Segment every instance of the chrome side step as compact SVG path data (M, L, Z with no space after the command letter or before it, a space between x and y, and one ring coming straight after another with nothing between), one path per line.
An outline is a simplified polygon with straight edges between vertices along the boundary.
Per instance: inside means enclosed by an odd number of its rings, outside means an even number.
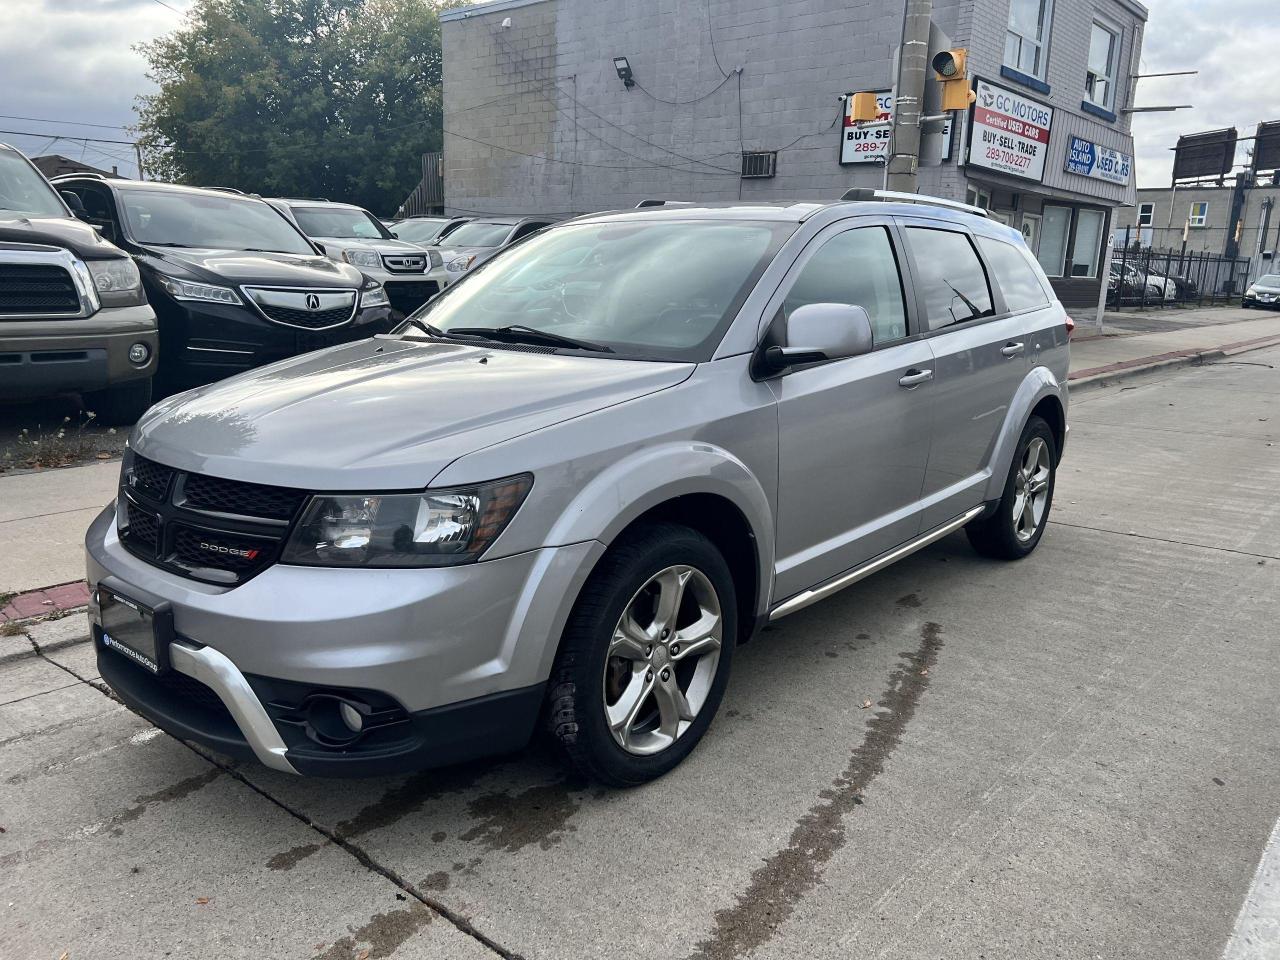
M985 506L977 506L958 517L897 548L843 574L825 584L803 592L783 602L770 611L769 620L774 621L804 608L856 583L936 541L962 527L983 512Z

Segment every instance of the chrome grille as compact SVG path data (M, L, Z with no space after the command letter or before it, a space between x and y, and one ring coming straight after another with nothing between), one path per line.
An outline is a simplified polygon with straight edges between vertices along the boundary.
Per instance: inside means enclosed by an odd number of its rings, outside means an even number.
M308 330L328 329L346 324L354 317L357 305L357 292L352 289L327 289L242 287L244 293L264 317L276 323Z
M0 318L18 320L34 318L71 319L88 316L97 310L100 304L85 264L67 250L47 245L0 242Z
M391 272L407 273L411 272L420 273L426 268L427 260L427 254L409 254L407 255L383 255L382 260L386 269Z

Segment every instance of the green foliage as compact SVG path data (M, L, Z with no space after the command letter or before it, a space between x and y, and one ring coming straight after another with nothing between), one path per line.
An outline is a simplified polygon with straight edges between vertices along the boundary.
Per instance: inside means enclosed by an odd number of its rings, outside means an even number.
M139 135L150 177L198 185L230 186L264 195L314 196L359 203L381 214L390 214L421 179L421 154L441 149L441 58L438 4L427 0L195 0L181 29L139 47L148 60L159 92L139 99Z

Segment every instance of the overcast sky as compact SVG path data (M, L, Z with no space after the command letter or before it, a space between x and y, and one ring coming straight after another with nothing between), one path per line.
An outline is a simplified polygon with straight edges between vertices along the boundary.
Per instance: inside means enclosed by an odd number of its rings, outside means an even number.
M0 131L38 131L39 137L0 133L0 138L31 154L58 153L108 168L115 163L125 175L137 175L131 148L126 144L83 142L74 136L129 140L123 127L135 121L134 97L149 90L143 58L130 47L176 27L189 0L3 0L6 29L0 32L0 110ZM1138 185L1156 186L1168 183L1173 147L1179 134L1234 125L1246 136L1260 120L1280 119L1272 61L1280 44L1280 22L1275 15L1276 0L1148 0L1151 13L1143 53L1143 73L1198 68L1199 77L1142 80L1137 87L1136 105L1195 104L1194 109L1134 117ZM1245 160L1243 145L1238 160Z

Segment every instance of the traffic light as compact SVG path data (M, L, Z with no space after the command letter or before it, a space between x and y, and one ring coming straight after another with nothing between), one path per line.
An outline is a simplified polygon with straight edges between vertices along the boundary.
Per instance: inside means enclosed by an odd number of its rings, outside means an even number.
M939 52L932 58L932 66L942 90L941 107L943 111L965 110L976 98L970 87L966 72L967 49L963 48L956 48Z
M880 113L879 108L877 94L873 92L858 92L851 95L850 112L850 120L854 122L868 122L876 120Z

